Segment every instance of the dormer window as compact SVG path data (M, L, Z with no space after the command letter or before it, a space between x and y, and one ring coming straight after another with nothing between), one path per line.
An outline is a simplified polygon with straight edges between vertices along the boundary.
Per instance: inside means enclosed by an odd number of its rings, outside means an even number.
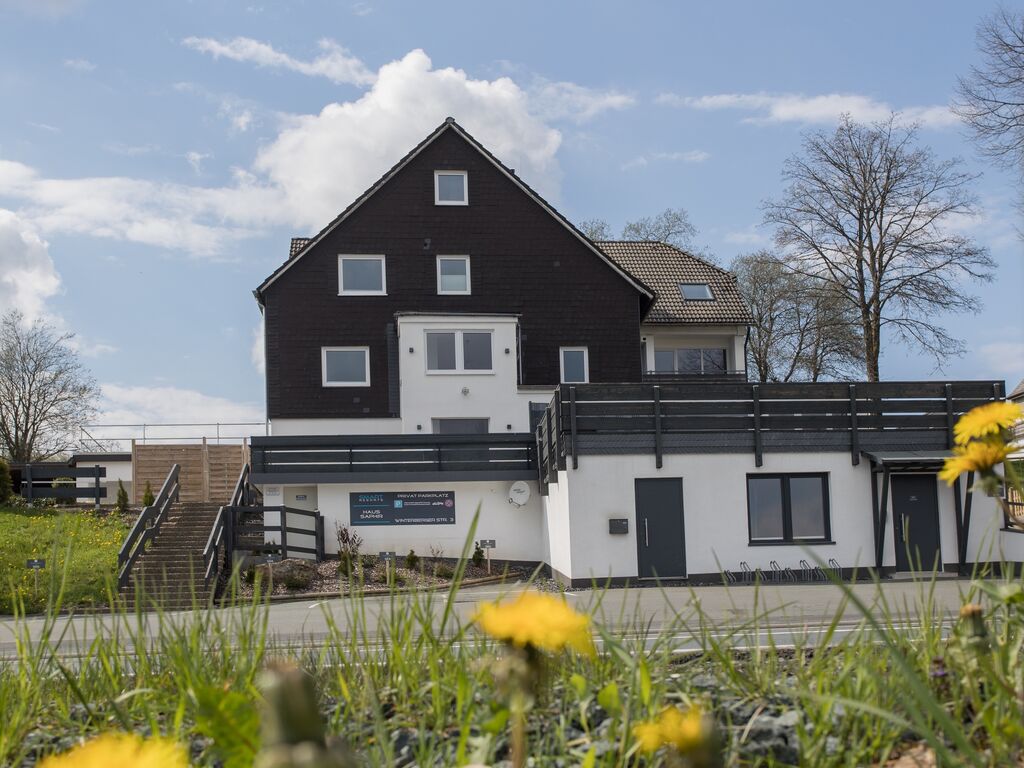
M708 284L704 283L680 283L678 287L683 301L709 301L715 299Z
M468 205L468 174L464 171L435 171L434 175L435 185L435 205Z

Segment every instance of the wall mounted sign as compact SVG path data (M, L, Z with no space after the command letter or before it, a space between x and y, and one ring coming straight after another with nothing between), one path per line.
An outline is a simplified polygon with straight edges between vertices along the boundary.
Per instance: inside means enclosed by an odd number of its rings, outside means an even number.
M350 508L350 521L352 526L373 525L420 525L455 524L455 491L404 491L402 492L353 492L349 494Z

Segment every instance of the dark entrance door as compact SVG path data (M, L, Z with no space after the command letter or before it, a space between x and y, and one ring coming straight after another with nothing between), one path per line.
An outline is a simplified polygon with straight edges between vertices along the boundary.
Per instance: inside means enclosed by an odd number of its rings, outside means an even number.
M683 511L683 478L635 479L636 526L639 574L640 578L677 578L686 576L684 520Z
M891 475L896 565L898 571L919 570L929 571L941 567L937 489L936 475L915 474Z

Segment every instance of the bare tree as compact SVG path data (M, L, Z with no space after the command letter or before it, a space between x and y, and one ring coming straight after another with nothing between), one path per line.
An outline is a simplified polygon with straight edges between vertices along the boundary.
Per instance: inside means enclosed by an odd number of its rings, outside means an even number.
M589 238L596 241L612 239L611 230L609 224L604 220L596 218L581 221L578 225L578 229Z
M99 392L95 382L80 362L76 353L68 344L74 334L58 332L46 322L38 320L28 326L20 312L12 311L0 318L0 446L11 461L22 462L44 460L58 455L73 446L77 430L94 416Z
M825 291L816 282L790 271L775 253L763 250L737 257L730 266L737 278L738 286L752 315L747 348L750 367L761 381L769 382L841 378L861 368L860 351L856 320L845 303Z
M764 220L776 227L775 237L789 268L830 292L858 317L867 379L877 381L883 333L887 333L933 356L938 364L949 355L962 353L964 346L939 324L941 314L978 310L980 302L962 288L966 281L990 280L994 264L986 249L952 229L957 220L976 213L975 202L968 188L974 177L961 171L959 160L938 161L930 150L915 147L916 126L900 127L894 118L870 125L856 123L845 115L833 133L817 131L804 136L803 153L788 159L782 176L790 183L781 198L764 204Z
M1024 13L1001 8L995 14L982 21L977 30L978 47L984 59L983 65L972 67L969 76L959 78L954 111L966 122L986 154L1024 176Z
M689 249L697 231L691 222L688 214L684 208L672 209L670 208L652 217L642 217L625 225L622 232L622 238L626 240L636 240L664 242L684 250Z

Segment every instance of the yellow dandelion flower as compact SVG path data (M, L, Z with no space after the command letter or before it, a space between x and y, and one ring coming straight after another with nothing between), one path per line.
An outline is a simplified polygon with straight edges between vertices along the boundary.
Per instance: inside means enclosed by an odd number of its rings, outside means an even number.
M983 439L993 436L998 436L1003 430L1010 429L1016 422L1024 417L1024 407L1008 401L996 401L974 408L961 416L954 428L955 441L959 445L966 445L973 439Z
M663 746L669 746L683 754L705 747L709 739L709 733L703 713L699 707L693 706L684 712L676 707L666 707L655 720L643 722L634 727L633 732L641 749L646 752L652 752Z
M579 613L568 606L563 598L532 592L524 592L511 601L487 603L479 606L473 620L486 634L519 647L532 646L537 649L558 652L569 646L582 654L593 655L595 651L590 629L590 617Z
M46 758L40 764L40 768L188 768L188 760L185 750L177 743L168 739L145 739L136 735L124 733L109 733L98 737L63 754Z
M944 481L951 486L962 473L973 471L981 473L989 472L996 466L1003 463L1011 451L1010 446L996 441L987 441L973 440L966 445L954 447L954 456L945 460L944 466L938 477Z

